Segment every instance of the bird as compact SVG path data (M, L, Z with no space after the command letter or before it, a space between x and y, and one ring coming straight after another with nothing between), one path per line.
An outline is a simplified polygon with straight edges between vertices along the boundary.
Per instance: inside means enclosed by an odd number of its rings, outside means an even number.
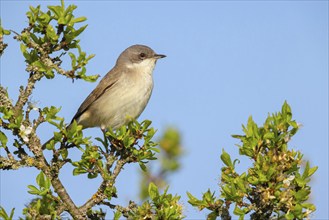
M154 53L156 52L148 46L136 44L129 47L120 54L114 66L102 79L96 87L86 98L82 103L73 117L70 123L67 127L70 128L74 121L84 129L95 127L100 127L104 131L108 128L115 130L122 126L127 124L130 121L139 117L145 108L151 96L153 88L153 71L158 60L167 56L166 55ZM50 140L43 145L45 146Z
M115 65L104 77L93 91L89 95L80 106L78 110L72 119L71 124L75 121L84 128L95 127L99 127L103 130L110 126L114 130L126 124L130 121L129 120L138 118L145 108L151 96L153 88L153 71L158 59L166 57L164 55L155 53L150 47L143 45L134 45L129 47L120 54Z

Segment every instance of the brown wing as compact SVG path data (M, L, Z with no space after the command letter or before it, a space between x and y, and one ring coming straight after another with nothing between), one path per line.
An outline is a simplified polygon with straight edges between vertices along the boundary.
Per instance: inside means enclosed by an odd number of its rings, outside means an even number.
M116 70L118 69L114 67L110 72L108 72L96 87L88 96L80 106L78 110L72 119L71 123L74 121L72 120L76 120L86 111L87 111L90 106L107 90L113 87L113 86L117 81L121 73Z

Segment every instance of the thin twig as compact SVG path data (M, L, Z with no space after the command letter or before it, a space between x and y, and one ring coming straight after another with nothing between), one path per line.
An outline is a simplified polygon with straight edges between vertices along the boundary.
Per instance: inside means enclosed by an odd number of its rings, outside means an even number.
M122 159L117 162L114 170L112 175L110 176L109 180L103 180L97 191L84 205L80 207L80 211L83 213L85 213L95 205L98 204L100 204L104 199L108 198L107 197L104 193L107 187L114 185L115 182L117 177L119 174L126 161Z

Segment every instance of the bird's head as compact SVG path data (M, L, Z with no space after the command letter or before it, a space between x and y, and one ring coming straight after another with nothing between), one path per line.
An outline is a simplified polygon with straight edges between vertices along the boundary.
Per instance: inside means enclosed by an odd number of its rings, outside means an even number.
M127 48L127 49L122 52L117 61L117 65L127 67L125 68L140 70L147 72L149 72L150 69L152 72L157 60L166 57L165 55L160 54L156 54L150 47L143 45L134 45Z

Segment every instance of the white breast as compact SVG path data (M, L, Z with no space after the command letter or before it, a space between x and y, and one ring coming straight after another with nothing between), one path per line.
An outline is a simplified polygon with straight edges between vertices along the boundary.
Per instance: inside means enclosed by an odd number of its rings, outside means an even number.
M123 73L123 77L118 80L113 87L114 88L109 89L96 100L94 104L91 105L88 111L89 116L85 123L84 127L100 127L104 129L108 127L115 129L127 123L132 118L138 118L147 105L151 95L153 87L153 81L152 74L155 63L153 60L148 59L140 63L132 65L129 69L129 71Z

